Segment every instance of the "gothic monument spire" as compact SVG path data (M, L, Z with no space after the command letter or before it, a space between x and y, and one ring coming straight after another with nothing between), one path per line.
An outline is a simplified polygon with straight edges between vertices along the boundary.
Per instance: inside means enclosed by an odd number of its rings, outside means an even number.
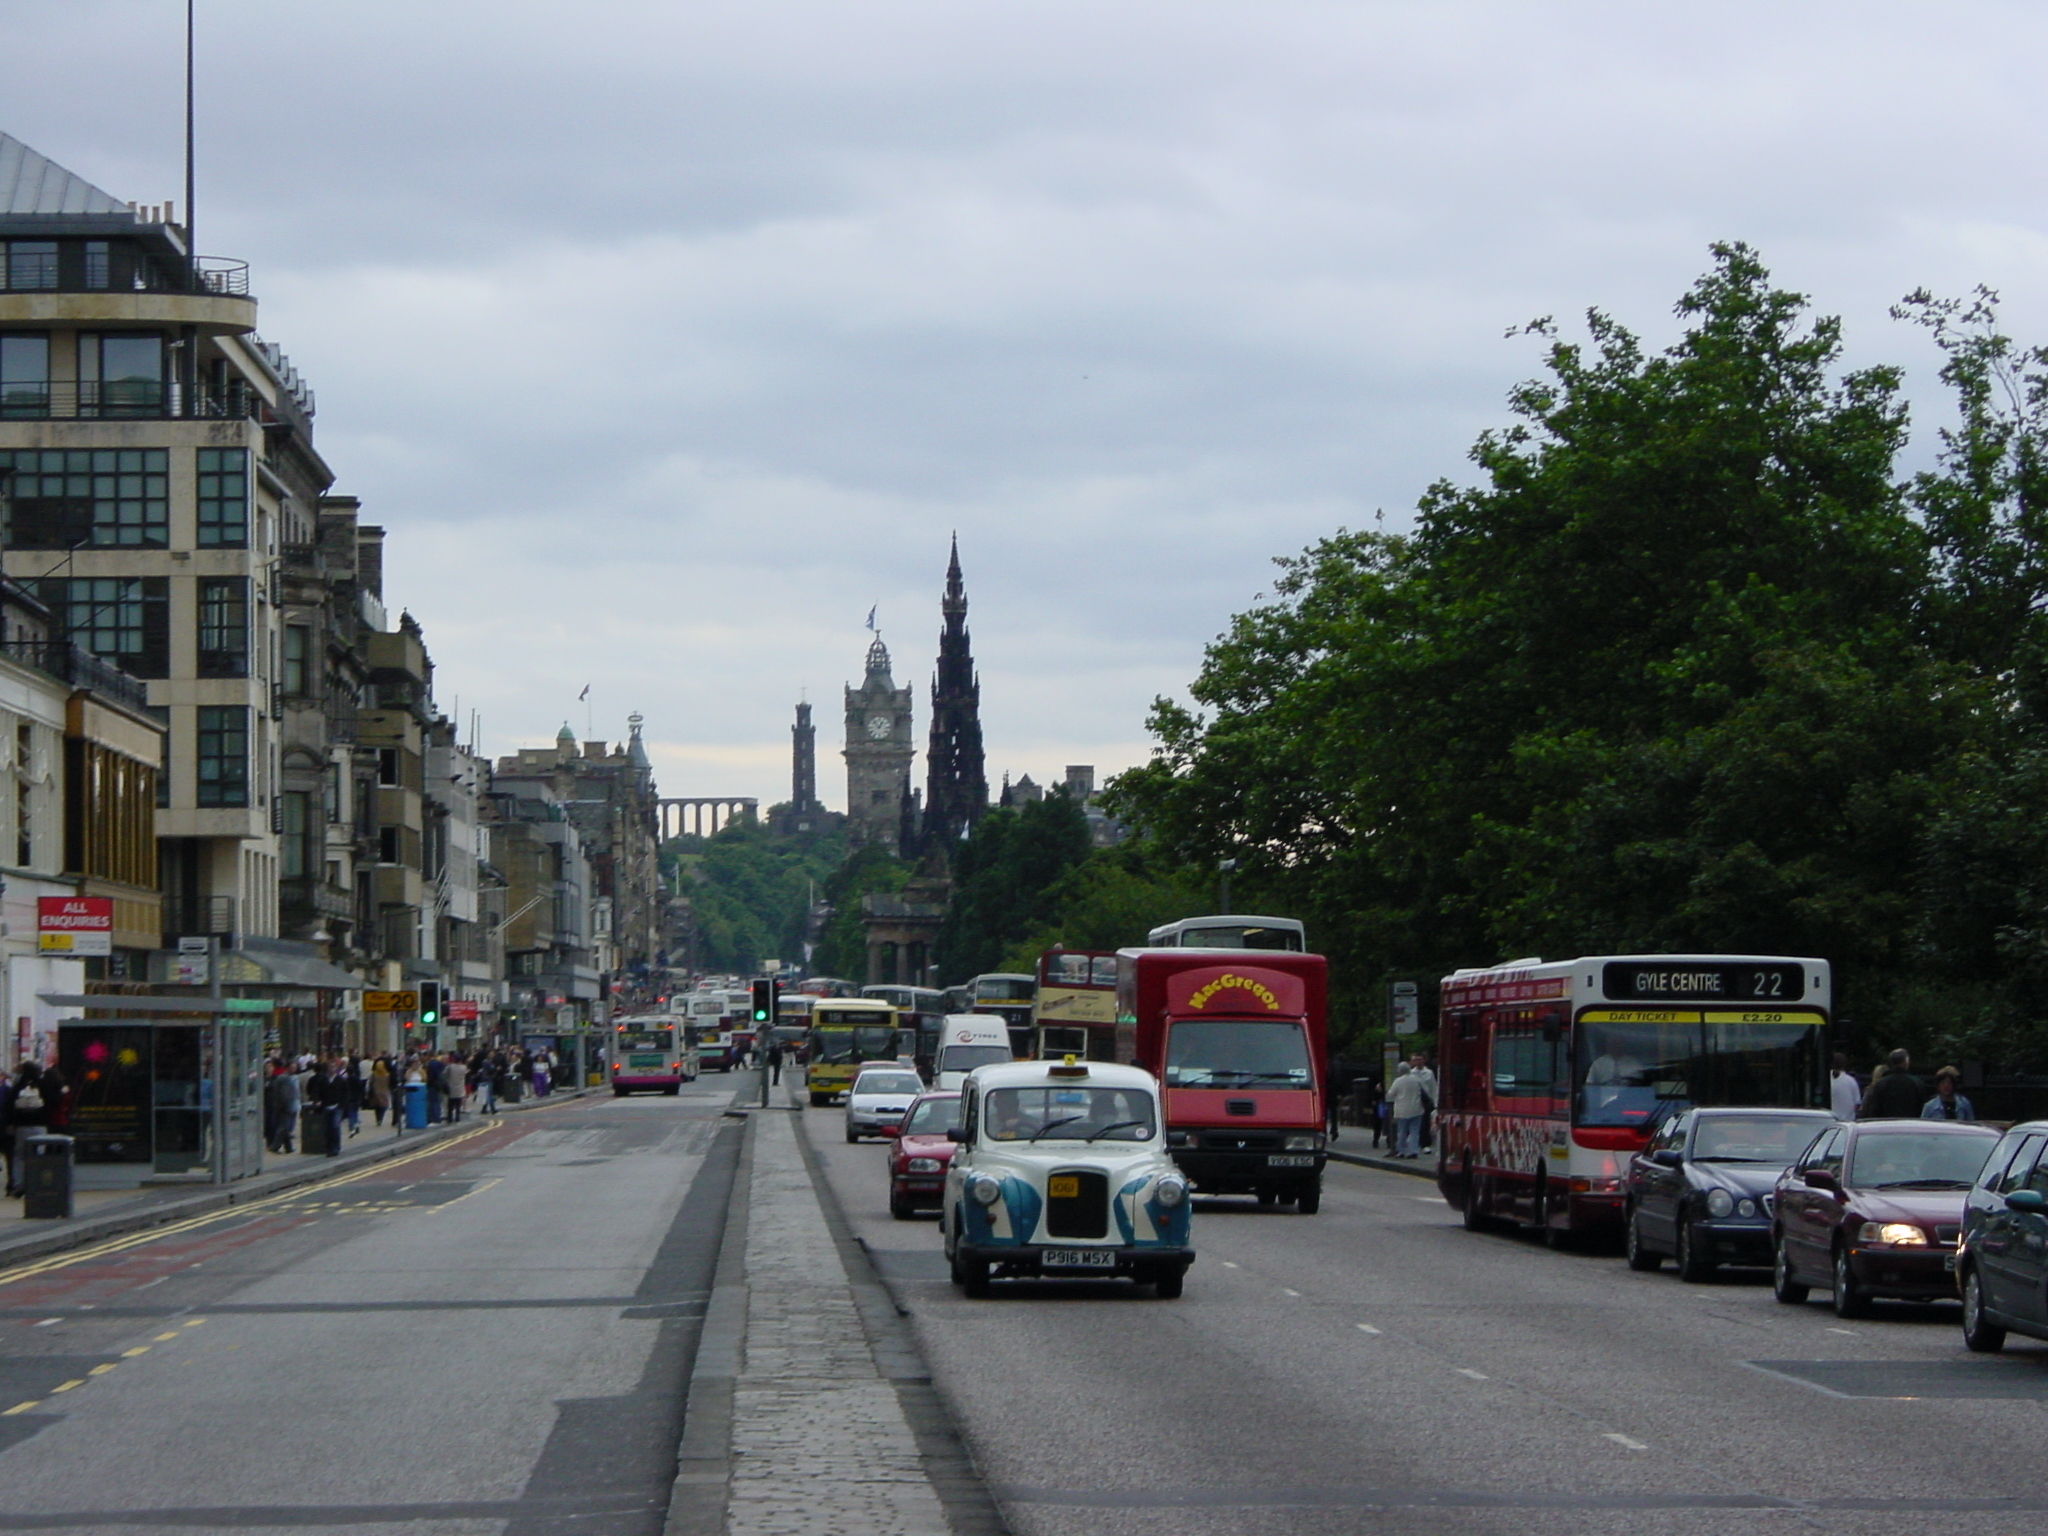
M966 622L968 608L955 534L942 604L943 625L932 693L932 714L927 754L928 777L924 809L925 845L931 852L947 854L987 808L988 796L979 713L979 689Z

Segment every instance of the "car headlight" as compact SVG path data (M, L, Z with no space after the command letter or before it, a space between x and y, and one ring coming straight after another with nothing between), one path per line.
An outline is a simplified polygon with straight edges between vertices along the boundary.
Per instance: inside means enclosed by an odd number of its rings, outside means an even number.
M1187 1198L1188 1187L1185 1181L1177 1177L1163 1177L1156 1184L1154 1194L1156 1200L1162 1207L1169 1208L1177 1207Z
M936 1173L941 1171L942 1164L939 1159L927 1157L912 1157L905 1163L905 1171L912 1173Z
M1924 1230L1910 1223L1887 1223L1865 1222L1859 1230L1860 1241L1879 1243L1894 1246L1925 1246L1928 1240Z
M1748 1199L1744 1199L1737 1202L1735 1209L1736 1215L1746 1218L1755 1217L1759 1212L1755 1201Z
M994 1205L1001 1196L1001 1188L999 1181L986 1174L978 1174L971 1177L968 1183L968 1192L973 1199L984 1206Z
M1287 1136L1284 1141L1284 1150L1292 1152L1321 1150L1323 1138L1320 1134L1298 1134Z
M1734 1197L1724 1188L1715 1188L1708 1193L1705 1204L1709 1216L1717 1218L1725 1218L1733 1213L1735 1206Z

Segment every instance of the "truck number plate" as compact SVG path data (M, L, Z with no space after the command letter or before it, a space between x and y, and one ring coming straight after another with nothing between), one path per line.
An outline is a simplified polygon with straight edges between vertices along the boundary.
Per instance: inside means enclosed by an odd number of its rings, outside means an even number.
M1117 1260L1116 1251L1104 1249L1050 1249L1041 1253L1041 1265L1045 1268L1066 1268L1115 1269Z
M1305 1168L1314 1166L1315 1158L1311 1155L1268 1155L1267 1162L1269 1167Z

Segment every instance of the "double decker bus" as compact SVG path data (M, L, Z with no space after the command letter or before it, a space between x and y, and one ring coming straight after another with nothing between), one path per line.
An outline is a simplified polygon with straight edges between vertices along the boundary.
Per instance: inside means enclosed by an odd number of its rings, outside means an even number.
M1149 932L1146 947L1233 949L1302 952L1306 950L1304 925L1297 919L1251 915L1212 915L1184 919L1155 928Z
M696 1051L689 1022L670 1013L627 1017L614 1022L609 1059L611 1086L615 1096L622 1097L637 1091L660 1091L673 1096L679 1093L682 1084L698 1076Z
M848 1092L861 1064L870 1061L896 1061L898 1057L898 1022L896 1010L876 998L814 999L805 1046L806 1086L812 1106L823 1107Z
M852 982L833 977L813 977L795 982L788 990L804 996L831 998L852 997L865 994L865 990Z
M1019 973L988 973L973 977L965 985L967 1007L959 1011L999 1016L1004 1020L1011 1038L1013 1055L1022 1060L1033 1057L1033 1016L1036 988L1036 977Z
M897 1010L899 1021L899 1053L915 1062L921 1074L929 1080L943 1023L949 1012L947 993L937 989L895 984L872 984L860 988L860 996L886 1002Z
M1041 954L1038 963L1034 1018L1037 1056L1047 1060L1072 1055L1085 1060L1116 1061L1116 995L1119 959L1115 953L1052 949Z
M1831 1007L1831 972L1826 960L1781 956L1641 955L1592 957L1547 963L1534 959L1456 972L1440 982L1437 1132L1439 1189L1472 1230L1498 1219L1534 1226L1552 1243L1586 1231L1620 1228L1627 1163L1661 1122L1685 1106L1827 1108L1826 1037Z

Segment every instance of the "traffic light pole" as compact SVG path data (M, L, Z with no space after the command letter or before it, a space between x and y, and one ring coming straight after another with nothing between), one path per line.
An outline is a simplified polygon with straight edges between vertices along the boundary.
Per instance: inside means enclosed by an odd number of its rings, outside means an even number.
M770 1106L770 1082L769 1051L774 1045L773 1033L778 1019L779 982L773 977L754 980L751 984L753 1022L756 1026L756 1057L760 1078L760 1107L764 1109Z

